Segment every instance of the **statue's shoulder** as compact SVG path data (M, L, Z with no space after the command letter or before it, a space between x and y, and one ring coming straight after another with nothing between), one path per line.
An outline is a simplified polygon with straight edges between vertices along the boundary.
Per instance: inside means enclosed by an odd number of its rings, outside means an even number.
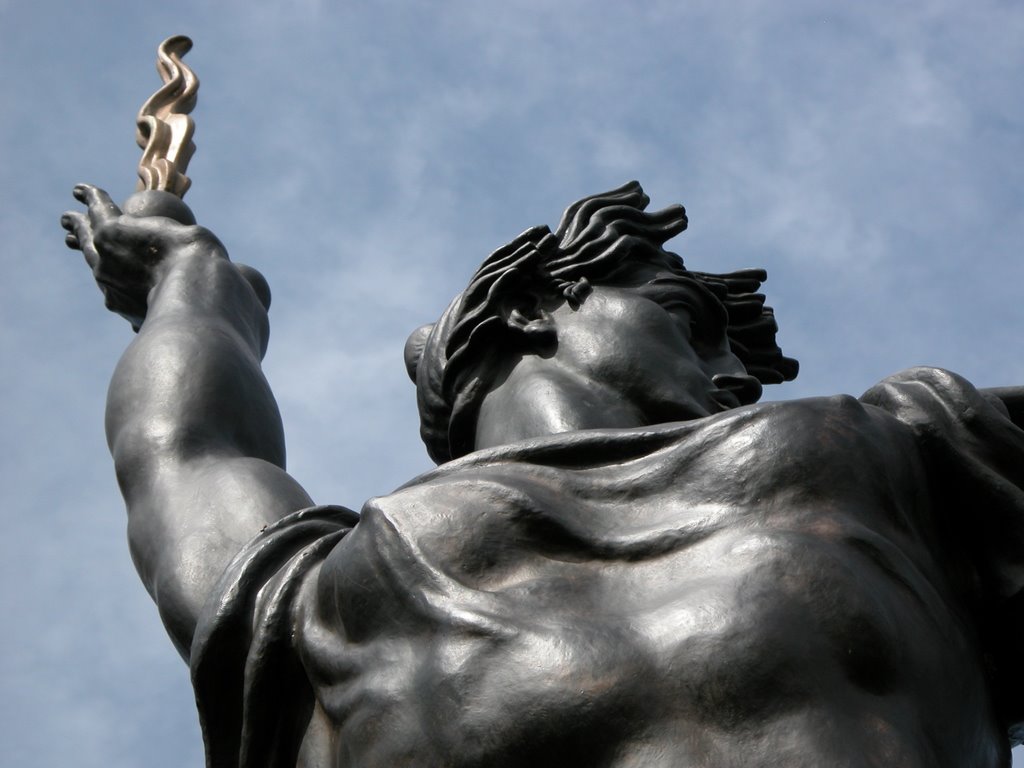
M889 386L920 385L926 385L938 391L960 391L966 388L975 389L968 380L956 373L944 368L929 366L916 366L902 370L884 378L873 388Z
M861 402L884 409L898 416L918 418L934 411L953 413L974 408L988 400L964 377L945 369L934 367L919 366L906 369L887 377L866 391L860 398Z

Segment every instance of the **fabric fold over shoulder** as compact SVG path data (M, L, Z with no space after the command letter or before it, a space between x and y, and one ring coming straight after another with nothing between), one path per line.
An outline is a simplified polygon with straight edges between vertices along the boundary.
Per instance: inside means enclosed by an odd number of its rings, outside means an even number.
M295 598L307 582L306 578L358 521L357 513L339 506L319 506L298 511L267 527L240 552L223 574L216 593L199 620L192 646L191 672L206 750L207 764L210 768L266 768L270 766L294 766L314 705L313 692L294 647Z
M1006 407L983 395L963 378L942 369L914 368L882 381L863 395L862 401L888 411L914 431L931 462L934 481L943 488L936 496L957 513L944 522L952 527L951 539L968 548L986 594L1002 600L1024 593L1024 433L1008 419Z
M968 559L966 595L983 649L997 711L1014 745L1024 743L1024 668L1020 663L1020 649L1024 644L1024 432L1011 422L1003 403L979 391L960 376L940 369L915 368L888 378L865 393L861 400L889 412L913 430L930 463L934 497L943 501L945 537Z

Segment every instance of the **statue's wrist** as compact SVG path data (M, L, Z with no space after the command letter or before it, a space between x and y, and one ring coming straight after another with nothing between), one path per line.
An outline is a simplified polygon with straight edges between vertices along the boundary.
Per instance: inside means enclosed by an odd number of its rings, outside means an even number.
M152 269L146 304L150 315L161 307L170 304L179 307L190 306L197 310L210 310L231 305L237 306L239 294L252 294L244 278L229 260L223 249L211 247L199 242L176 248L159 261Z
M152 272L154 288L172 276L179 274L184 276L193 275L199 276L207 273L219 263L229 263L227 253L213 234L199 227L194 227L195 230L200 230L189 237L176 243L154 264Z

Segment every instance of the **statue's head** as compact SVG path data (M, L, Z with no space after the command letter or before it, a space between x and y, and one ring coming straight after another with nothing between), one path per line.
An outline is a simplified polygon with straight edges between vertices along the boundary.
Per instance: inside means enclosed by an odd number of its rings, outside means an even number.
M585 341L573 330L573 342L585 345L584 357L600 357L605 332L609 353L627 373L610 373L613 382L635 377L641 386L657 384L627 372L643 366L659 375L672 369L656 346L645 347L645 333L662 334L655 326L662 321L652 312L653 324L644 320L644 303L653 302L685 319L679 346L688 346L687 354L700 362L717 360L704 366L716 383L717 410L758 400L762 385L791 380L797 375L797 361L783 356L775 340L777 328L772 311L757 290L767 275L762 269L719 274L689 271L678 256L664 249L664 243L687 227L686 211L679 205L651 213L644 211L649 201L637 181L618 189L586 198L568 207L555 234L546 227L531 228L489 256L437 322L414 331L406 345L406 364L417 389L423 439L432 458L439 463L474 451L477 417L483 400L517 362L528 356L548 357L559 353L559 329L572 327L557 318L569 319L591 299L594 312L604 312L597 322L589 321ZM651 422L687 418L668 413L649 417ZM634 297L641 311L628 309ZM708 365L720 366L716 376Z

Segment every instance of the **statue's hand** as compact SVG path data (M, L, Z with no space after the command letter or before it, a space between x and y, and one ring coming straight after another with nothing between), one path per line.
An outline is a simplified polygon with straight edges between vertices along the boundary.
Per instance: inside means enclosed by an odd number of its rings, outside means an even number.
M105 299L105 306L128 320L136 332L145 318L149 293L157 283L168 260L202 242L217 243L212 233L200 227L182 224L172 219L161 216L135 216L123 214L105 191L91 185L81 184L74 188L74 197L88 207L86 212L66 212L61 219L61 225L68 233L64 239L68 246L82 252Z

